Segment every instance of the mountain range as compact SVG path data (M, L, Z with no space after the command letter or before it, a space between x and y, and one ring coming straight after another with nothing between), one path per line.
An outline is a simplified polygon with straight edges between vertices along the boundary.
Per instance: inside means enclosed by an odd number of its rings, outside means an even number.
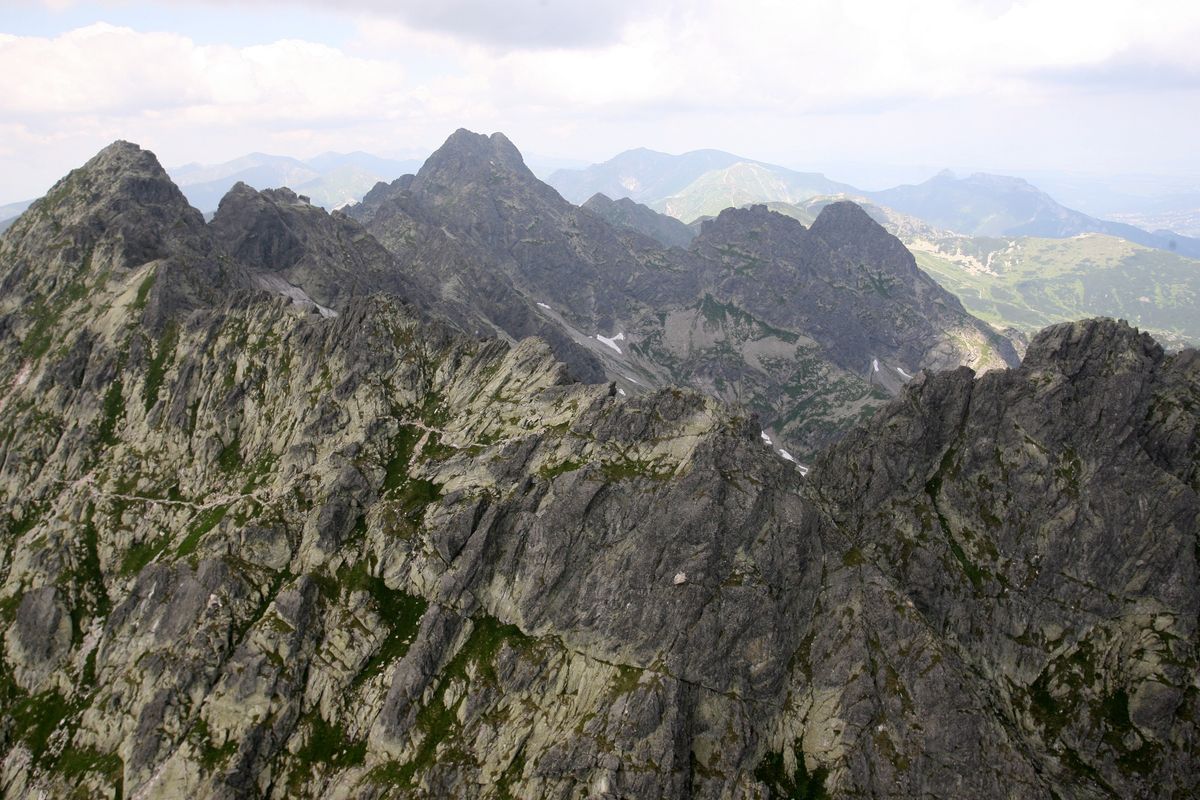
M597 193L614 200L628 198L687 222L718 214L723 208L771 202L800 203L819 196L844 195L847 199L877 203L960 235L1068 237L1085 233L1102 233L1150 247L1200 259L1200 240L1162 228L1176 224L1186 232L1194 228L1194 195L1178 194L1154 202L1125 190L1126 205L1110 197L1112 186L1053 173L1038 174L1063 191L1082 199L1095 197L1118 221L1101 219L1067 208L1023 179L980 173L961 178L946 170L923 183L870 192L811 173L802 172L716 150L699 150L676 156L641 148L622 153L606 162L578 168L570 160L536 157L533 168L572 203L581 204ZM356 202L376 183L417 169L422 161L388 159L361 152L343 154L330 152L306 160L254 153L217 165L186 164L169 171L194 206L211 215L222 196L239 180L260 189L287 186L329 210ZM24 201L0 206L0 232L32 202Z
M1031 236L1047 238L1066 238L1086 233L1098 233L1122 238L1135 243L1200 259L1200 241L1163 231L1148 232L1127 224L1104 221L1064 207L1024 180L1002 176L977 174L962 178L944 172L917 186L902 186L868 195L882 205L919 218L944 229L973 236Z
M374 184L417 169L422 161L388 159L361 152L343 153L328 152L306 160L255 152L220 164L189 163L169 170L172 179L183 191L190 204L207 215L215 213L220 201L236 184L241 183L261 189L288 187L307 197L316 205L332 210L358 201ZM33 201L23 201L0 206L0 232L7 228Z
M800 201L773 199L794 196L758 181L743 184L732 177L736 166L706 173L691 185L708 184L716 192L676 192L671 202L696 203L701 210L714 210L727 203L763 201L768 208L811 225L822 207L850 197L913 252L922 268L960 299L969 311L1002 328L1014 328L1029 336L1046 325L1092 315L1130 319L1174 347L1200 344L1195 311L1200 300L1200 260L1184 256L1193 242L1166 232L1154 234L1091 218L1064 208L1022 180L983 175L960 179L947 172L917 187L902 187L875 193L812 195ZM698 231L703 216L686 231L673 220L627 198L614 201L600 194L604 207L590 200L585 204L619 227L633 227L665 244L685 246Z
M1081 234L1068 238L966 236L940 229L918 218L862 200L865 212L906 245L924 271L957 296L969 311L997 327L1031 335L1048 325L1098 314L1131 320L1172 348L1189 347L1200 343L1200 329L1195 311L1200 299L1200 261L1163 250L1148 248L1120 238L1101 234ZM810 225L825 206L842 201L842 197L817 197L800 203L767 203L767 208Z
M629 198L688 223L703 215L714 216L725 208L766 201L798 202L813 196L857 191L851 186L833 181L818 173L803 173L714 150L699 150L676 156L642 148L624 152L606 162L575 170L557 170L546 179L569 201L580 204L598 192L614 199Z
M147 150L118 141L60 181L0 236L0 620L0 790L5 796L770 798L884 796L1051 798L1190 796L1200 791L1200 354L1169 352L1128 324L1101 318L1051 325L1023 343L970 316L864 208L847 201L826 202L807 223L757 204L705 220L685 249L639 231L669 229L617 200L576 207L534 176L507 137L458 131L413 174L377 185L345 213L324 211L294 191L234 184L207 222Z
M1149 232L1127 224L1102 220L1067 208L1023 179L979 173L962 178L945 171L918 185L906 185L873 192L834 182L817 173L803 173L709 149L676 156L636 149L582 170L559 170L547 179L567 198L579 203L597 191L615 199L627 197L687 222L717 214L726 207L773 202L797 203L824 195L844 195L849 199L870 202L919 218L944 230L968 236L1031 236L1065 238L1084 233L1101 233L1200 259L1200 240L1161 230Z
M764 429L792 454L808 456L853 420L872 411L919 370L967 363L980 369L1017 363L1017 352L1003 336L968 315L955 298L919 271L903 246L851 203L831 208L809 228L763 208L729 209L705 226L688 250L669 249L627 227L615 229L585 207L574 206L532 175L511 143L502 136L482 137L460 130L414 175L377 187L347 212L445 300L479 309L487 319L475 329L517 338L535 333L549 339L559 357L586 379L608 378L626 392L669 385L688 385L727 401L744 403L762 416ZM852 318L836 310L851 303L861 310Z

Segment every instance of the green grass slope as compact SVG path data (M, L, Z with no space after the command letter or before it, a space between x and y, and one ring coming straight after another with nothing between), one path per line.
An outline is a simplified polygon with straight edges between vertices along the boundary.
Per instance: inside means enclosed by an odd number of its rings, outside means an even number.
M1200 345L1200 262L1107 235L1087 234L1068 239L1022 237L1012 239L948 236L932 240L922 237L907 238L906 244L913 251L920 267L960 298L970 312L990 322L1032 332L1052 323L1100 315L1125 319L1173 346Z

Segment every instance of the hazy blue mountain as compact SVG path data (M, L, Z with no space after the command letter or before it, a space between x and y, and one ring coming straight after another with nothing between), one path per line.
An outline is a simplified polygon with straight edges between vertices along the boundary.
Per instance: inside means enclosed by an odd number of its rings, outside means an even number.
M1165 231L1150 232L1127 224L1102 220L1065 207L1041 190L1021 178L977 173L962 179L949 172L942 172L922 184L900 186L879 192L866 193L876 202L905 214L916 216L938 227L973 236L1030 236L1048 238L1064 238L1086 233L1103 233L1149 247L1173 251L1192 257L1200 257L1200 241Z
M0 207L0 233L3 233L16 219L27 208L32 204L33 200L27 200L7 204Z
M676 193L707 172L728 167L745 159L732 154L716 150L698 150L676 156L643 148L624 152L605 162L582 169L556 171L546 180L566 199L579 205L598 192L614 199L628 197L638 202L648 204Z
M172 180L183 186L198 186L225 179L234 179L244 175L252 175L298 183L309 180L318 175L319 171L297 158L255 152L228 161L216 164L191 163L168 170Z
M841 194L858 194L854 187L833 181L818 173L802 173L775 166L749 161L741 161L724 168L707 172L676 193L653 202L651 207L687 223L703 217L718 216L723 209L761 203L798 203L814 197Z
M16 217L32 204L33 200L24 200L2 205L0 205L0 220L7 220Z
M715 216L724 208L759 203L800 203L814 196L842 194L870 200L943 229L971 236L1024 236L1064 238L1086 233L1103 233L1149 247L1200 258L1200 240L1178 232L1200 231L1200 194L1185 175L1176 178L1125 176L1114 189L1099 189L1096 180L1045 172L1046 180L1072 198L1086 197L1090 191L1098 198L1089 208L1127 208L1118 221L1104 219L1069 208L1025 179L978 172L962 179L947 170L924 182L867 193L818 173L805 173L715 150L699 150L675 156L639 147L583 169L556 171L546 180L567 199L578 205L598 192L615 199L626 197L689 223L701 217Z
M1131 223L1148 230L1166 228L1184 235L1200 235L1200 225L1192 230L1177 227L1176 219L1193 215L1200 216L1200 174L1157 174L1153 173L1111 174L1086 174L1048 170L1029 170L1018 173L1066 205L1096 217Z
M305 165L322 173L352 167L386 177L390 180L402 174L418 170L424 159L390 159L359 151L347 153L327 152L304 161Z
M580 203L598 193L614 199L629 198L688 223L701 216L715 216L725 208L764 202L797 202L815 195L858 192L854 187L833 181L818 173L801 172L716 150L699 150L676 156L645 149L622 152L611 160L580 170L560 170L549 177L547 181L571 202Z
M528 152L524 157L525 162L532 173L541 180L545 180L556 171L563 170L578 170L586 168L591 162L587 160L543 155Z
M170 170L170 174L193 206L206 213L215 211L222 197L239 182L258 189L286 187L310 197L314 204L331 209L359 200L378 181L388 181L419 168L421 161L388 159L361 152L341 153L327 152L306 161L290 157L253 153L224 163L212 165L189 164Z
M178 185L193 207L207 213L216 209L222 197L238 182L260 189L282 187L295 187L319 177L321 173L298 159L259 153L253 153L216 165L189 164L168 170L172 180Z
M412 160L401 162L390 162L386 172L374 170L362 165L349 163L334 167L312 180L295 187L297 192L309 197L314 204L332 210L358 201L377 183L395 178L415 171L420 168L421 161Z

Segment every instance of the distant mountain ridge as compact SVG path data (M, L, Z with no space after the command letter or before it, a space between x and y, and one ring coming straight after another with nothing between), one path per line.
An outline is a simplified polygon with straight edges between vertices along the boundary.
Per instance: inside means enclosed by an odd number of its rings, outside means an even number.
M578 204L599 192L614 199L626 197L688 222L705 215L716 216L723 209L748 203L781 200L793 202L815 195L857 191L851 186L833 181L818 173L800 172L721 151L708 149L673 155L642 148L623 152L609 161L578 170L558 170L546 178L566 199Z
M1118 237L1149 247L1171 251L1192 257L1200 257L1200 241L1165 231L1148 232L1127 224L1102 220L1065 207L1024 179L980 173L961 178L945 170L924 183L864 194L880 204L920 218L940 227L962 234L980 236L1033 236L1049 238L1065 238L1085 233L1100 233Z
M572 203L581 204L596 193L602 193L613 199L627 197L643 204L659 200L681 190L701 175L712 170L725 168L745 159L722 151L709 149L693 151L679 155L672 155L644 148L637 148L619 154L610 160L581 169L556 170L545 181L558 190L563 197Z
M655 201L650 205L655 209L685 221L692 221L703 216L716 216L725 208L768 202L799 202L816 196L858 192L854 187L833 181L818 173L803 173L750 161L739 161L725 168L707 172L673 195Z
M962 179L947 170L920 184L899 186L880 191L866 191L829 179L819 173L805 173L715 150L699 150L677 156L641 149L623 152L610 160L581 170L559 170L546 179L568 199L579 203L599 191L614 199L627 197L689 223L701 217L715 216L724 208L771 202L798 203L823 195L844 195L851 200L868 200L921 219L940 228L965 235L1067 237L1085 233L1101 233L1191 257L1200 257L1200 241L1165 230L1147 231L1128 224L1099 219L1068 208L1023 179L980 172Z
M1160 227L1173 224L1188 232L1196 228L1193 213L1131 212L1109 220L1072 210L1021 178L977 172L962 179L947 170L920 184L897 186L880 191L864 191L814 172L802 172L718 150L706 149L676 155L640 148L626 151L605 162L584 167L552 170L545 180L566 199L580 206L598 192L613 200L628 198L688 223L704 217L715 217L722 209L760 203L799 203L823 195L842 195L851 200L868 200L922 219L942 229L965 235L1063 238L1084 233L1102 233L1154 248L1200 259L1200 240ZM387 159L357 150L350 153L326 153L307 159L253 153L218 165L187 164L167 170L192 205L207 215L214 213L221 198L239 181L259 189L288 187L330 211L358 201L375 185L418 170L420 159ZM0 232L31 202L24 201L0 206ZM536 158L533 170L540 175L568 159ZM1184 198L1172 198L1165 208L1175 209Z
M260 153L252 153L224 163L212 165L188 164L170 169L169 173L193 206L207 214L214 212L223 197L239 182L258 189L286 187L308 197L317 205L331 210L356 201L380 180L389 181L420 166L420 160L393 160L358 151L344 154L328 152L306 160Z
M16 219L21 214L35 201L27 200L7 204L0 207L0 233L3 233Z

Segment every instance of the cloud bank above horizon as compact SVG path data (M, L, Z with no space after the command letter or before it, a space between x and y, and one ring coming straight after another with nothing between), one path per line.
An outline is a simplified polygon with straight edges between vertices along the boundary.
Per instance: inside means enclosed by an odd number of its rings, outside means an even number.
M1200 112L1200 5L1172 0L1135 4L1070 0L1024 2L940 0L910 5L879 1L614 2L593 7L561 0L402 2L351 0L337 4L267 2L247 11L227 0L151 3L54 0L0 6L0 127L1 203L41 194L58 177L115 138L131 139L155 151L166 164L221 161L255 150L307 157L330 149L407 156L429 151L457 127L506 132L522 150L595 162L637 145L673 152L711 146L793 166L831 171L839 162L1064 170L1200 172L1193 142Z

